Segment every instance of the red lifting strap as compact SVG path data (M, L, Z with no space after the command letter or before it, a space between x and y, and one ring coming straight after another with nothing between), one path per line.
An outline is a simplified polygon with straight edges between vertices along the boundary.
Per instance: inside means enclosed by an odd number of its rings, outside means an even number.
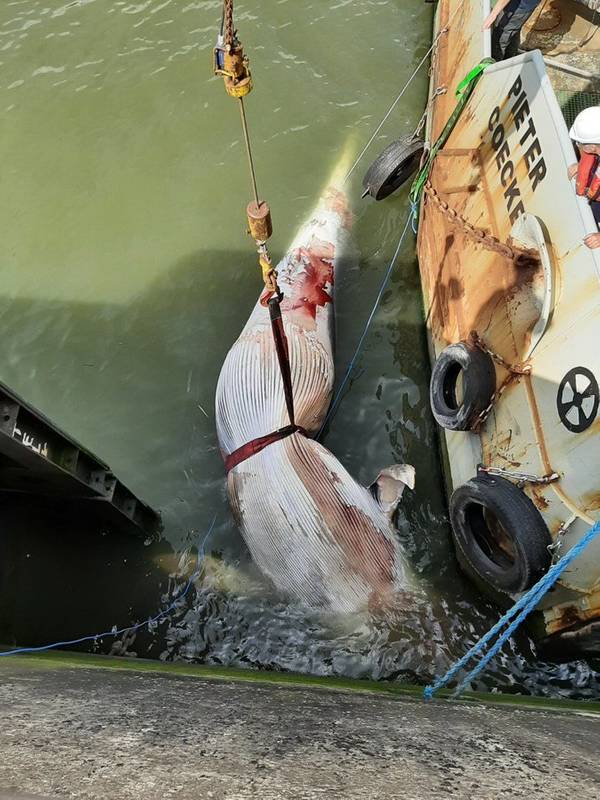
M257 438L245 444L226 457L225 462L225 467L227 472L253 455L260 452L272 443L286 438L296 432L306 435L305 431L301 428L295 425L291 425L261 437Z
M289 351L281 314L280 304L281 296L271 298L268 304L274 341L283 384L286 406L290 421L290 425L246 443L225 458L225 467L227 472L253 455L259 453L270 444L288 437L297 431L306 436L305 430L295 424L293 394L289 356Z

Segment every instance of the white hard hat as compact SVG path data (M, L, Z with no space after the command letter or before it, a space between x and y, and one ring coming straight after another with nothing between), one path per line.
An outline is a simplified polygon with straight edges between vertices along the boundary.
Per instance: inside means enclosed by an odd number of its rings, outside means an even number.
M600 144L600 106L592 106L579 113L575 119L569 133L571 139L582 144Z

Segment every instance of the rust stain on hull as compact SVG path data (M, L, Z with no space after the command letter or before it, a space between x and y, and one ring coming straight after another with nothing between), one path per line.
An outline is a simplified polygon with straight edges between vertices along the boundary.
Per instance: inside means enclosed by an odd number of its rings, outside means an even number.
M596 591L586 596L583 603L565 603L545 611L544 615L546 622L546 629L549 635L564 633L596 619L600 618L600 591Z

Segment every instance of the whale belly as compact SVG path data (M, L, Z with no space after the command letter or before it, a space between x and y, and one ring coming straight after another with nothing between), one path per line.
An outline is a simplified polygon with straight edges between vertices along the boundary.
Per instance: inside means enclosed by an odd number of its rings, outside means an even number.
M342 612L362 610L376 597L386 596L395 584L404 582L402 562L397 541L387 518L369 491L360 486L326 449L316 442L296 433L284 440L275 443L237 466L228 475L228 492L235 517L255 562L280 591L310 606L323 606Z

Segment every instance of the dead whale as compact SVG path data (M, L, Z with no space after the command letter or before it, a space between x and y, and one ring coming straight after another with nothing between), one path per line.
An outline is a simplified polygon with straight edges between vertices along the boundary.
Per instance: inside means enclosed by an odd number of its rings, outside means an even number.
M394 465L383 470L369 489L359 485L329 451L312 438L320 429L331 401L334 379L333 334L333 293L336 271L349 244L351 219L343 192L329 188L306 224L302 227L278 270L282 298L280 309L287 341L297 429L259 449L248 446L289 425L283 382L264 296L260 298L223 364L216 391L216 419L219 444L228 469L228 494L236 521L256 564L281 593L309 606L327 608L337 612L355 612L384 603L396 590L406 589L411 579L391 520L405 486L414 487L414 469L408 465ZM243 449L242 461L235 456Z

